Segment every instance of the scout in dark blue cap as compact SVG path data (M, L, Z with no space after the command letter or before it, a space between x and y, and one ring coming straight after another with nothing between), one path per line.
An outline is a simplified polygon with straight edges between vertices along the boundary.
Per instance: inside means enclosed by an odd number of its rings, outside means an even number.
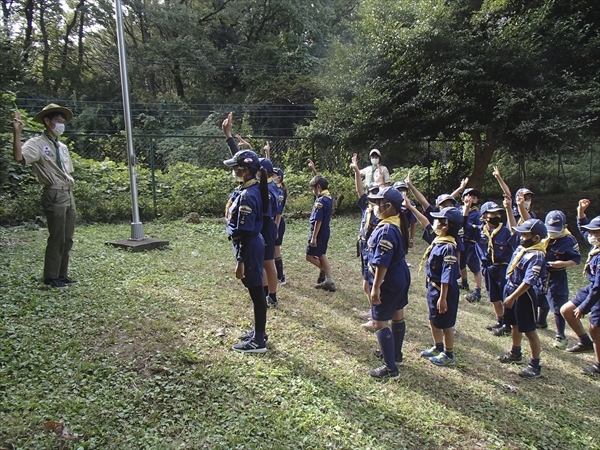
M283 217L283 213L287 200L288 192L284 180L284 171L280 168L273 168L273 179L278 189L278 209L275 221L278 227L277 237L275 243L275 253L274 253L278 284L282 286L286 284L286 279L284 271L281 251L281 247L286 227L285 217Z
M512 327L512 349L497 359L503 363L520 363L522 359L521 348L522 337L524 333L530 344L531 356L528 366L518 374L524 378L536 378L541 376L540 356L541 350L539 338L536 331L537 307L538 303L536 287L540 286L544 277L546 245L541 241L547 236L547 231L543 222L538 219L530 218L520 225L511 227L515 232L519 233L520 245L516 249L507 270L507 282L504 292L504 322Z
M328 182L326 178L320 175L316 175L310 180L309 185L316 198L309 221L311 226L310 233L306 250L306 260L317 267L321 271L315 288L333 292L337 291L335 285L332 279L331 270L326 253L330 236L330 221L333 208L333 201L328 189Z
M403 202L403 195L392 187L387 187L367 196L369 201L374 205L374 213L380 220L368 241L368 266L369 300L371 305L372 319L380 349L376 354L383 359L384 365L368 372L370 376L378 379L387 378L395 378L399 377L398 364L402 363L402 349L406 328L404 320L404 308L408 303L408 291L410 284L410 272L405 260L408 241L407 236L408 230L406 218L402 219L400 215Z
M378 193L379 191L379 185L374 182L369 183L365 192L358 162L358 156L355 152L351 160L350 167L354 173L355 188L358 195L357 205L360 209L362 213L360 227L357 239L357 257L360 257L362 278L362 287L367 297L367 302L370 294L368 260L368 241L373 231L379 222L378 218L373 212L374 204L369 202L367 196ZM371 307L369 311L361 314L360 317L368 319L366 323L362 324L362 327L369 330L373 330Z
M479 235L475 248L482 265L482 272L486 288L488 300L492 303L497 320L496 324L485 326L496 335L510 334L510 328L504 326L504 310L502 305L504 288L506 281L506 271L514 250L512 243L510 230L505 225L505 220L503 216L504 209L494 202L486 202L481 207L481 224L479 228Z
M467 266L474 276L475 287L473 292L464 296L469 303L481 301L481 286L482 282L481 263L476 250L476 243L479 237L481 223L479 210L477 205L481 196L480 191L474 188L468 188L463 191L462 197L463 203L463 240L465 249L461 256L460 265L462 284L468 286L467 275Z
M556 329L556 336L552 346L562 350L566 349L567 340L565 334L566 321L560 313L561 307L566 304L569 298L568 278L566 268L580 263L581 257L579 250L579 244L566 227L567 223L566 215L562 211L554 210L546 214L545 225L548 231L548 238L544 240L546 247L546 256L545 256L547 275L542 292L538 296L538 328L547 328L547 315L551 309L554 314Z
M233 346L236 351L251 353L266 353L266 336L265 332L267 304L265 294L262 285L265 244L261 232L263 221L263 216L268 206L268 192L266 171L262 172L260 184L255 175L261 169L258 157L252 150L239 150L231 134L233 120L232 113L223 121L222 128L227 138L227 142L232 153L232 158L224 161L225 165L233 170L242 183L236 191L231 195L227 210L227 232L232 243L236 262L235 276L245 285L253 301L255 325L253 332L244 335L244 341Z
M590 204L590 199L580 199L577 209L579 230L592 247L587 258L584 269L584 274L590 283L577 292L574 298L561 307L561 313L569 325L577 335L579 339L578 343L565 351L571 353L579 353L594 352L596 359L595 364L583 370L584 374L592 376L600 376L600 215L590 221L585 213ZM581 320L585 314L590 314L590 323L589 336L586 332Z

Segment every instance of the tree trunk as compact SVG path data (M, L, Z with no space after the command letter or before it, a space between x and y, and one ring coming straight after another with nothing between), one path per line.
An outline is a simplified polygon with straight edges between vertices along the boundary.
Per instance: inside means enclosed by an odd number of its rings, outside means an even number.
M483 185L487 168L491 160L496 149L496 145L493 141L493 129L487 129L486 132L485 140L482 140L481 134L477 131L471 131L471 135L474 145L474 162L473 171L469 178L469 187L481 189Z
M174 81L176 88L177 94L180 99L185 100L184 86L183 81L181 77L181 70L179 62L174 62L174 66L171 70L172 73L174 77Z
M50 77L49 70L49 65L50 47L48 37L48 33L46 28L45 17L46 4L45 4L44 0L41 0L39 5L40 17L39 26L40 24L40 30L42 37L42 52L43 56L42 67L42 73L43 83L46 89L50 90L51 86L49 81Z
M33 21L34 5L33 0L27 0L24 8L26 19L26 25L25 36L23 46L24 49L23 54L23 61L27 62L29 58L29 54L32 40L33 26Z

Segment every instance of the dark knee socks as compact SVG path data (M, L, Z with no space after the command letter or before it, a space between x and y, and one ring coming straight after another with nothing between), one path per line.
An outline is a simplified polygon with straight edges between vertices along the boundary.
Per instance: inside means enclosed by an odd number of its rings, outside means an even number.
M405 337L406 331L406 324L403 318L397 321L393 320L391 328L393 336L394 346L394 356L396 357L402 353L403 342Z
M254 310L254 322L255 338L258 342L262 342L266 326L267 306L265 293L262 286L248 287L249 293L253 302Z
M277 277L280 281L283 277L284 276L282 259L280 256L279 258L275 258L275 265L277 273Z
M564 318L561 314L558 314L554 313L555 322L556 328L556 336L564 337L565 335L566 322Z
M397 368L395 361L394 348L394 340L392 332L389 327L385 327L376 331L376 333L380 347L383 359L387 367L391 370L396 370Z

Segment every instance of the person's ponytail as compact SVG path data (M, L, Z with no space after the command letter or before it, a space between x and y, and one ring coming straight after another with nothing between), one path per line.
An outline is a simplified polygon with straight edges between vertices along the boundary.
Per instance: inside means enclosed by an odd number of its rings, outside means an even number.
M266 214L268 212L269 204L269 196L268 183L267 181L268 177L268 173L262 166L260 169L261 176L260 174L260 184L259 186L262 200L263 208L263 214Z

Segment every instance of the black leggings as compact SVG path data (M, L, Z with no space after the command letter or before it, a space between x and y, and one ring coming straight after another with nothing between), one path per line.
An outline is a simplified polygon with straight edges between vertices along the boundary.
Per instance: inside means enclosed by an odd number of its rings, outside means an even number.
M253 287L247 287L248 290L254 305L254 326L255 332L264 333L266 326L267 306L266 297L262 286L255 286Z

